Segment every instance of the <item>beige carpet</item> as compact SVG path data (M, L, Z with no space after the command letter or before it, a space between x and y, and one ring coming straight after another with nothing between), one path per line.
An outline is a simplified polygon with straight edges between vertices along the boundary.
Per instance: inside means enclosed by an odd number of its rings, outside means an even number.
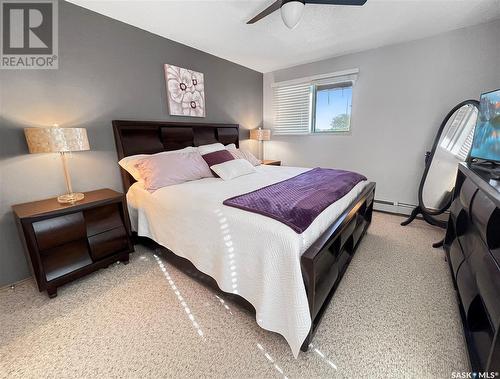
M433 250L430 245L442 236L443 231L418 221L405 228L399 226L400 217L376 213L372 224L354 258L327 311L309 352L300 354L296 361L282 337L259 328L251 315L176 269L146 248L138 245L129 265L118 264L61 288L58 297L52 300L37 291L31 281L0 291L0 377L64 378L89 377L222 377L297 378L301 377L368 378L450 378L453 371L469 371L469 366L454 291L442 250Z

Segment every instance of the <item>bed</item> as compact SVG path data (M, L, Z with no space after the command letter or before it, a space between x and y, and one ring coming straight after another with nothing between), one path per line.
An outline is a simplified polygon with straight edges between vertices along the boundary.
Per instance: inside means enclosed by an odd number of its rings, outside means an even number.
M152 193L148 192L122 168L121 173L133 227L139 236L147 238L184 260L188 260L200 275L209 275L220 290L243 298L255 309L256 321L262 328L282 334L296 357L300 349L307 349L328 304L371 220L375 184L365 181L359 183L346 195L324 210L303 233L298 234L287 226L271 218L222 205L224 200L295 176L308 170L304 168L267 166L258 166L254 174L240 177L227 182L217 178L208 178L162 188ZM217 142L239 146L239 125L115 120L113 124L118 159L135 154L150 154Z

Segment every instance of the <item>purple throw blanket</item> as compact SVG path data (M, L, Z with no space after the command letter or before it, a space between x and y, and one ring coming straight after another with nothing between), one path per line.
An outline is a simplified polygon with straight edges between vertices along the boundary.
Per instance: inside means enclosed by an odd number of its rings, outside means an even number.
M330 205L344 196L357 184L367 178L362 175L349 171L330 169L316 168L291 178L259 189L242 195L226 199L223 204L263 215L279 221L292 228L295 232L300 233L304 232L319 214Z

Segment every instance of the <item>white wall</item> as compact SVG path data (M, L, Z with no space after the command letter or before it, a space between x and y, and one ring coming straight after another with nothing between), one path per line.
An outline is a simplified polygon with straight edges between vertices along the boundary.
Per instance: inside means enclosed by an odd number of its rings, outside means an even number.
M480 93L500 87L500 19L486 24L461 29L421 40L389 46L276 71L264 75L264 126L271 129L273 120L271 83L359 67L360 73L354 89L352 105L351 134L346 135L275 136L265 144L265 159L281 159L285 165L313 167L317 166L350 169L364 174L371 180L377 182L376 199L413 204L417 204L417 189L423 169L425 152L431 149L434 137L443 118L454 105L467 98L478 99Z

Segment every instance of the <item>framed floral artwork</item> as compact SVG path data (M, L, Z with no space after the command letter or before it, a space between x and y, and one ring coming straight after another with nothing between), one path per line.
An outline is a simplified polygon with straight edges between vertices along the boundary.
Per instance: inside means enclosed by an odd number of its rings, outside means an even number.
M198 72L168 64L164 64L167 91L168 105L170 115L188 116L195 117L205 117L205 104L204 81L204 77L203 73Z

